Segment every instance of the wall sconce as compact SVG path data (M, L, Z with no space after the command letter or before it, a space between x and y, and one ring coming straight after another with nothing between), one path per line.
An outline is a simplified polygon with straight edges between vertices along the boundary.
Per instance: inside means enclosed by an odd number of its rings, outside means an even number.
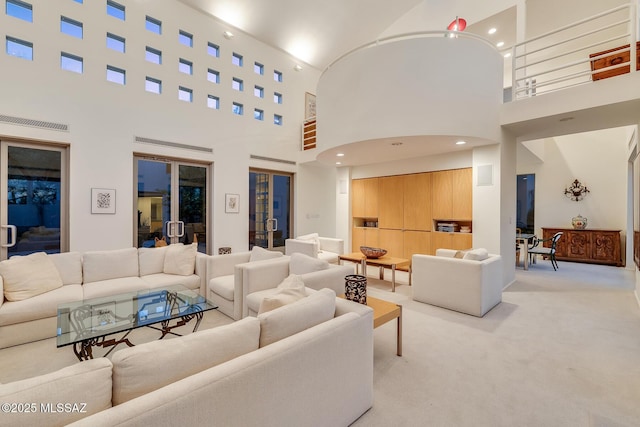
M590 192L586 186L585 186L576 179L575 179L571 185L564 190L565 196L575 201L580 201L585 197L586 193Z
M234 36L234 34L232 32L228 31L224 31L223 34L224 38L228 39L229 40L233 38Z

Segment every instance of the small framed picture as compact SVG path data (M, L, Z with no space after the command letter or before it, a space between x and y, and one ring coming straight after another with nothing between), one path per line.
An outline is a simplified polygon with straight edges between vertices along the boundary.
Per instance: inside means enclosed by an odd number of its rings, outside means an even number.
M316 96L313 94L306 92L305 93L305 119L315 118L316 114Z
M239 213L239 194L235 194L227 193L225 195L225 212L228 213Z
M116 214L116 189L91 188L91 214Z

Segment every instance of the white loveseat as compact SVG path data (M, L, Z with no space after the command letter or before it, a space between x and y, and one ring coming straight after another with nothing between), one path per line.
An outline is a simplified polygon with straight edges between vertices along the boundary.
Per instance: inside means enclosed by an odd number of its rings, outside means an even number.
M335 264L339 264L339 255L344 254L344 240L335 238L320 237L317 232L305 235L299 236L294 239L285 239L285 255L291 255L294 253L301 253L314 258L318 258Z
M73 426L133 426L152 425L169 426L186 425L261 427L294 425L307 426L348 426L373 405L373 316L370 307L335 297L332 291L325 289L289 305L221 327L196 332L182 337L156 341L116 351L110 360L103 358L82 362L53 373L0 386L0 400L6 404L36 402L86 403L83 413L68 411L49 413L37 412L2 414L2 424L10 426L35 425L63 425L78 420Z
M413 300L481 317L499 303L502 298L502 261L500 255L488 254L486 250L480 248L464 252L447 249L438 249L435 256L416 254L412 256L413 292Z
M196 252L197 246L176 244L160 248L130 248L115 250L61 253L48 255L40 253L16 257L0 262L0 291L2 295L0 302L0 349L11 346L56 336L58 304L131 291L151 289L173 284L181 284L205 296L206 255ZM40 284L50 290L41 293Z

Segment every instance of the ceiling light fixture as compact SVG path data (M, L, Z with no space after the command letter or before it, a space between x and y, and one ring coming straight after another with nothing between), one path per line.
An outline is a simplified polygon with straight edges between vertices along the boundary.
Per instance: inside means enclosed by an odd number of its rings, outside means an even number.
M342 157L346 155L343 153L337 153L336 156L338 157Z
M466 144L466 141L460 140L456 142L456 145L462 145Z
M492 28L488 30L488 34L492 35L492 34L496 33L497 29L496 28Z
M343 163L339 162L334 163L337 165L341 165Z
M297 64L295 65L294 65L293 69L296 71L301 71L303 69L301 65Z
M499 48L503 46L504 46L504 41L501 41L499 42L495 45Z
M234 36L234 34L228 30L223 32L223 36L227 39L232 39Z
M449 24L447 28L448 30L453 31L464 31L464 28L465 30L467 24L465 19L462 18L456 17L456 19Z

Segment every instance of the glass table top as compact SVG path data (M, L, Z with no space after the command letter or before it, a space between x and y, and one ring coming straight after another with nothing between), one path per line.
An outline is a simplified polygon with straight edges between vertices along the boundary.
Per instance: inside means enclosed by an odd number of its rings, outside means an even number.
M134 329L188 316L218 308L217 306L209 302L200 294L181 285L172 285L161 288L131 292L60 304L57 311L57 348L87 340Z

